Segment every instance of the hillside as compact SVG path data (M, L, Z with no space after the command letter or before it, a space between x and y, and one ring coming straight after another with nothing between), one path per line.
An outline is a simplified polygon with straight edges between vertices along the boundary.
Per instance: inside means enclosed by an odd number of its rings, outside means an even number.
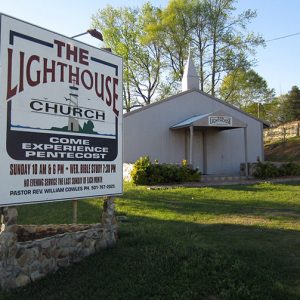
M264 149L265 151L265 160L268 161L300 161L300 137L294 137L288 139L284 142L277 141L272 143L272 142L265 145Z

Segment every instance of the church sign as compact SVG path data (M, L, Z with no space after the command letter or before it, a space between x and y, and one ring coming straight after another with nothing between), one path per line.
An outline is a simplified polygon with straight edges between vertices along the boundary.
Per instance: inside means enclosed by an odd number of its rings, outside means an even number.
M221 126L219 127L226 126L232 126L232 117L226 116L209 116L208 121L208 125L211 126Z
M0 15L1 23L0 57L1 61L0 72L0 118L1 126L0 155L1 167L0 206L68 199L73 199L118 194L122 193L122 59L113 54L5 15Z

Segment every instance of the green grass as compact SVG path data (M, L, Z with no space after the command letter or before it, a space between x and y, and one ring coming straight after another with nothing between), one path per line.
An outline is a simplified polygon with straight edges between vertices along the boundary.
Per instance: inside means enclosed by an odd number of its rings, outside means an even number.
M300 184L278 184L264 183L256 185L216 187L212 188L185 188L165 190L151 190L126 184L123 197L116 199L117 215L127 215L127 222L119 224L119 239L116 247L87 258L79 264L61 270L29 286L8 293L0 292L0 299L124 299L207 299L211 300L274 299L300 299ZM19 223L69 223L72 218L72 202L62 202L19 207ZM99 222L102 201L91 200L78 202L79 223Z

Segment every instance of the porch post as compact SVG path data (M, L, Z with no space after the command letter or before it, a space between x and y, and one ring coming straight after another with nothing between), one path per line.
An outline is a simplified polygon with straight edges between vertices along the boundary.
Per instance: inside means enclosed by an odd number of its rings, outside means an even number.
M245 174L248 179L249 174L248 165L248 153L247 138L247 127L244 127L244 141L245 157Z
M203 174L207 174L207 131L205 130L202 131L203 143Z
M193 125L192 125L189 127L190 131L190 139L189 154L189 163L193 168L193 135L194 131L193 129Z

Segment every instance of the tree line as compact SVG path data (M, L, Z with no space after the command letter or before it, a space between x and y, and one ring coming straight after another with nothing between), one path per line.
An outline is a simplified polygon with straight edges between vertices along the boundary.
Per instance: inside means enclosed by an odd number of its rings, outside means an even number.
M102 32L107 47L111 48L113 52L123 57L123 89L124 109L128 112L136 107L143 106L175 94L179 92L185 63L190 50L200 78L199 89L204 92L222 99L253 114L256 108L261 116L273 123L267 112L270 103L275 107L274 101L282 103L282 99L274 100L274 90L269 88L266 81L252 69L255 63L255 51L257 47L265 45L263 37L248 30L247 26L256 16L256 11L249 9L237 14L235 0L170 0L165 8L155 7L149 2L138 8L126 7L115 8L111 6L107 6L92 16L92 26Z

